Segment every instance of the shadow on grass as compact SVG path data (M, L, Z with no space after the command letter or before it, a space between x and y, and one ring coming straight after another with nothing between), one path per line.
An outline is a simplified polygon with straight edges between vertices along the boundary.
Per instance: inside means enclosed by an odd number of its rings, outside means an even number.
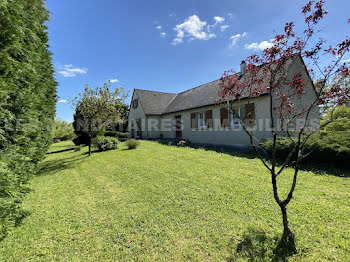
M249 147L237 146L227 146L221 145L223 146L212 145L200 144L196 144L188 143L187 147L195 149L200 149L208 151L214 151L214 152L226 154L237 157L241 157L245 158L252 159L256 158L255 152L250 148ZM179 140L157 140L158 143L164 145L172 146L176 146Z
M104 152L102 151L97 150L99 149L92 149L91 152L91 154L102 153ZM83 155L88 156L89 156L89 152L84 152Z
M50 152L46 153L49 155L51 154L64 153L62 152L72 151L76 149L73 147L72 148L68 148L57 151Z
M66 169L73 168L84 159L87 157L83 155L71 155L73 156L62 159L55 159L44 161L40 166L39 171L36 176L45 176L54 174L58 172Z
M19 227L23 224L23 220L27 217L31 215L31 212L23 209L24 208L18 208L12 215L13 221L14 223L11 222L14 228ZM8 235L8 233L12 230L10 225L10 227L1 227L0 230L0 244ZM6 208L0 207L0 213L5 213L10 211Z
M189 143L187 147L197 149L201 149L209 151L214 151L218 153L228 154L232 156L250 159L254 159L258 157L255 152L251 148L247 147L233 146L221 146L207 145L193 144ZM346 169L338 168L332 165L332 163L317 164L303 163L300 168L301 171L305 171L307 172L311 171L317 175L331 175L341 177L350 177L350 171ZM167 140L156 140L159 144L172 146L176 146L179 140L171 139ZM262 147L260 152L261 154L267 162L270 162L270 158L268 154ZM281 161L279 161L278 165L282 165L284 163Z
M312 164L304 164L301 166L301 170L306 171L310 171L316 174L317 175L331 175L341 177L350 177L350 172L348 169L335 167L331 165L325 164L318 164L320 165Z
M242 258L247 261L287 261L288 257L289 257L295 254L289 252L281 245L281 241L280 237L276 236L273 237L269 236L263 231L259 229L249 228L244 234L241 241L236 245L232 242L229 246L229 250L232 255L226 261L235 261L240 258Z

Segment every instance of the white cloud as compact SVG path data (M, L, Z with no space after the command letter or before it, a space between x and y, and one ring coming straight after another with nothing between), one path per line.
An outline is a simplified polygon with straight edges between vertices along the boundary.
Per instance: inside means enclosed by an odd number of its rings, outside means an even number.
M222 32L225 31L228 27L229 29L229 25L222 25L221 27L220 25L220 29Z
M205 30L207 23L208 22L202 21L201 21L197 15L193 15L189 17L188 18L188 19L184 21L184 23L176 25L177 26L173 29L177 32L176 38L173 39L172 44L175 45L182 43L184 38L188 36L191 40L197 39L202 40L208 40L208 39L216 37L216 35Z
M225 20L225 18L223 17L218 16L214 16L213 18L215 21L216 22L212 25L208 25L207 28L209 33L213 27L214 28L219 24L223 23Z
M216 23L217 24L221 23L225 21L225 18L224 17L216 16L212 19L214 19Z
M161 34L161 37L165 37L166 35L166 33L165 32L161 32L160 36Z
M350 59L345 59L340 62L344 63L350 63Z
M157 30L161 30L162 29L162 25L161 27L160 25L156 27Z
M61 100L59 100L58 103L67 103L68 101L63 99Z
M110 79L110 81L109 79L110 83L118 83L120 81L117 79Z
M247 43L245 46L245 48L249 50L263 50L267 48L269 48L273 46L273 43L270 41L263 41L260 43L252 43L248 45Z
M60 71L57 72L64 77L74 77L80 74L87 74L88 70L89 69L83 68L74 67L74 66L70 64L68 65L62 65L64 66L59 65L58 68Z
M230 37L231 42L231 46L235 46L239 40L239 39L247 36L247 34L248 33L244 32L241 34L237 34Z

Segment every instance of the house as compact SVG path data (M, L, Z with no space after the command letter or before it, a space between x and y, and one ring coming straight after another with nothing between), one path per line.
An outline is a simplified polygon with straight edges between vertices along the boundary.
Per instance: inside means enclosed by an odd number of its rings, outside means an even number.
M270 107L270 102L274 103L275 99L270 99L270 95L266 93L257 98L247 99L242 98L238 107L238 102L233 103L233 107L237 106L236 113L228 111L223 104L218 104L219 97L218 91L220 80L215 81L199 86L177 94L137 89L134 90L131 102L129 116L129 136L133 138L144 139L155 139L159 138L170 139L186 139L194 143L218 145L230 145L245 146L250 145L249 137L240 125L237 114L242 118L249 115L249 121L246 123L247 127L254 131L254 136L259 140L269 139L271 136L270 125L271 120ZM301 73L303 79L306 81L305 90L306 91L298 101L298 106L305 108L316 99L317 94L301 57L297 56L290 59L288 72L291 76L297 73ZM311 112L310 117L314 122L319 124L320 114L317 106ZM241 66L241 75L245 74L245 65ZM278 115L274 115L274 118L278 119Z

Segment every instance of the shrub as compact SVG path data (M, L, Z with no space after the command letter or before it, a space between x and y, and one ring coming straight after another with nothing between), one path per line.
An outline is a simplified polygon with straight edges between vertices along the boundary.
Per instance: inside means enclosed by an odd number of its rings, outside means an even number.
M187 147L189 145L189 141L185 140L179 140L181 141L177 142L177 146L180 147Z
M304 163L325 164L329 166L336 167L346 167L350 159L350 132L343 132L340 134L337 132L329 132L313 135L308 141L305 146L305 153L311 153L304 158ZM287 138L283 138L278 140L276 146L277 156L279 160L284 161L287 157L293 148L293 143ZM268 140L262 145L268 152L270 155L272 152L272 141ZM296 157L294 155L294 160Z
M59 120L61 119L56 119L54 123L53 129L52 132L52 136L54 143L70 140L74 139L75 136L74 131L72 124L65 121Z
M125 138L128 138L129 134L130 133L125 132L127 133L116 131L105 131L104 136L109 137Z
M125 142L127 147L129 148L127 149L135 149L139 146L140 142L138 140L132 139L130 139Z
M118 139L111 137L104 137L98 136L100 137L96 137L93 141L93 145L98 148L98 149L100 152L105 151L116 149L118 148L118 143L119 143Z

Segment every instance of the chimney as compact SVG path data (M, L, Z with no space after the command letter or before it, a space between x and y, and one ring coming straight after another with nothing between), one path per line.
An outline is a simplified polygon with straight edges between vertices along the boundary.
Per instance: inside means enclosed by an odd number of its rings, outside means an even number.
M246 62L243 60L240 65L240 74L243 75L246 71L247 67L246 69Z

